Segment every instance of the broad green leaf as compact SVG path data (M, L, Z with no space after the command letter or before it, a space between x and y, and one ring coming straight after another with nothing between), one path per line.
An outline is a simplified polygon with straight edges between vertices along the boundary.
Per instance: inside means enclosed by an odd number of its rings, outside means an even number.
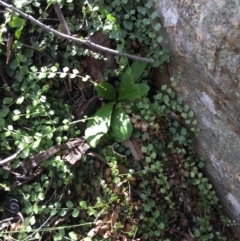
M120 108L113 110L111 122L111 127L113 132L113 136L115 137L117 141L124 141L128 140L131 136L133 131L133 129L131 121L129 117L125 111L121 106Z
M148 64L144 62L138 61L134 61L130 68L127 69L123 74L121 78L121 81L126 80L124 81L129 80L127 81L131 80L132 82L136 82L140 77L143 73Z
M92 147L96 147L97 144L99 140L102 136L108 132L110 126L111 120L112 111L114 104L114 102L110 102L104 106L96 112L93 118L88 121L87 128L85 131L85 136L87 141Z
M148 85L144 84L135 84L131 81L126 79L127 80L122 80L120 85L119 92L118 100L131 99L135 99L140 97L146 94L149 90L150 89Z
M100 83L95 86L96 92L97 90L98 95L104 99L109 100L115 100L116 98L116 91L114 87L110 84L106 82L102 83Z

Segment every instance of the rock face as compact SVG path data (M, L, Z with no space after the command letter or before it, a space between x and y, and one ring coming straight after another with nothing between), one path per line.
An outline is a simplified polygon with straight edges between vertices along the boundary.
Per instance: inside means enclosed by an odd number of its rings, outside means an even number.
M158 13L162 24L162 28L159 33L164 38L162 46L170 49L172 53L171 62L168 67L171 76L176 76L179 71L181 72L181 77L175 90L194 111L199 122L201 133L197 140L196 149L199 154L208 160L205 170L208 176L212 182L228 215L240 223L240 0L155 0L155 9ZM240 227L236 227L235 230L240 235Z

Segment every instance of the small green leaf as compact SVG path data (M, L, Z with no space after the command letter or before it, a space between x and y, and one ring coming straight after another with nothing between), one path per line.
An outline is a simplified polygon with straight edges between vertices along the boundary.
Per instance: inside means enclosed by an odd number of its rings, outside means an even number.
M159 31L161 27L161 25L162 24L158 23L154 26L155 31Z
M146 8L139 6L137 6L137 11L143 15L147 14L146 13Z
M32 149L36 149L39 145L41 141L41 138L37 139L34 143L33 142Z
M12 16L12 21L10 22L10 26L13 28L19 28L23 27L26 21L26 20L20 18L16 16L14 16L13 18Z
M197 229L194 230L194 234L196 237L200 237L201 235L200 231Z
M1 118L0 119L0 127L5 127L5 120Z
M19 62L23 62L23 63L27 61L27 57L26 56L19 53L17 54L17 58Z
M112 118L111 121L111 125L113 133L113 135L116 139L118 141L124 141L128 140L131 136L133 131L133 129L131 121L129 117L125 111L121 106L120 108L113 110Z
M29 220L29 222L32 226L33 225L36 223L36 219L35 216L31 216Z
M87 141L92 147L96 147L97 144L99 140L102 136L108 132L110 126L112 111L113 107L115 103L114 102L110 102L97 111L93 117L93 119L91 119L88 121L87 128L85 131L85 136Z
M194 125L198 124L197 123L197 120L195 120L191 123Z
M78 209L74 209L72 213L72 216L76 218L76 216L77 218L79 214L79 210Z
M146 212L150 212L151 210L151 208L149 206L145 205L144 208L145 213Z
M169 101L169 96L168 95L164 95L163 98L164 103L167 105L168 105Z
M125 20L124 22L123 20L123 25L126 30L132 30L133 26L133 22L131 21Z
M13 117L12 115L12 120L15 121L19 120L20 118L20 116L18 115L14 115Z
M72 208L73 207L73 203L71 201L67 201L66 205L67 205L68 208Z
M66 209L62 209L59 213L59 215L63 217L64 216L67 214L67 210Z
M190 107L188 105L184 105L183 109L186 113L188 111Z
M18 98L16 102L16 104L22 104L22 103L24 100L24 96L22 96Z
M188 112L189 117L193 118L192 117L194 116L194 112L193 111L189 111L189 114Z
M92 241L92 238L91 237L87 237L82 240L84 241Z
M86 201L80 201L79 203L80 207L85 208L87 208L87 204Z
M155 39L156 37L155 33L153 32L149 32L148 35L150 38Z
M161 188L160 191L162 193L166 193L166 189L165 188Z
M3 118L7 116L10 111L10 109L8 108L3 108L5 109L1 109L0 112L0 118Z
M104 99L109 100L115 100L116 98L116 91L114 87L110 84L106 82L102 83L100 83L95 86L96 92L97 90L98 95Z
M167 85L162 85L161 89L162 91L167 90L168 86L167 88Z
M187 114L185 113L181 113L181 117L185 118L183 119L187 118Z
M47 78L54 78L56 75L56 73L54 72L52 72L48 74Z
M162 95L163 97L162 93L159 93L153 97L155 98L153 99L161 101L162 99Z
M69 238L70 236L71 240L75 240L73 241L78 240L78 237L76 233L72 231L73 232L69 232Z
M144 18L142 21L143 24L145 25L149 25L151 22L149 18Z
M43 193L39 193L38 198L39 200L43 201L45 197L45 194ZM28 151L29 153L29 148Z
M158 15L159 14L155 11L150 15L152 16L150 16L153 21Z
M165 223L160 223L158 226L160 230L163 230L165 225L163 224Z
M153 4L152 0L149 0L145 5L149 10L151 8Z
M148 151L147 147L143 146L142 145L141 150L143 153L147 153Z
M157 38L157 42L160 43L162 42L163 38L164 37L160 36Z
M205 164L203 163L205 162L199 162L198 165L199 168L203 168Z
M160 214L159 210L155 210L154 214L153 214L155 218L158 218Z
M19 39L21 35L23 28L22 26L21 29L20 27L17 31L16 29L15 35L17 39Z
M13 102L13 98L9 97L5 97L3 100L3 104L11 104Z
M39 210L38 205L36 204L34 204L33 209L34 213L37 214L38 214Z
M61 73L59 77L61 78L65 78L67 75L67 73Z

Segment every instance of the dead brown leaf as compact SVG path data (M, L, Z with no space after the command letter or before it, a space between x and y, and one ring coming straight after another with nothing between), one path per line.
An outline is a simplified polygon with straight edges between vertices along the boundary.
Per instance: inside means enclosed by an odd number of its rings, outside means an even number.
M119 174L124 174L128 173L128 169L122 165L118 164L117 167L118 165Z
M134 160L138 161L144 158L144 157L141 151L140 145L137 139L133 137L132 138L124 142L123 143L123 144L125 147L130 149L134 158Z
M186 233L176 230L174 231L182 235L183 237L184 235L184 238L188 241L195 241L197 240L190 235Z
M111 218L111 224L113 230L115 224L116 224L118 217L118 211L116 210L112 213Z

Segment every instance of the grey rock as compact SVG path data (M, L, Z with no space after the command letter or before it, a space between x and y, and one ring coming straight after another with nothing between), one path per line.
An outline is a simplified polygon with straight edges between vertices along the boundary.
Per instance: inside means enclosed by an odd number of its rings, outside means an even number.
M216 190L225 210L231 218L240 222L240 109L240 0L197 0L193 1L187 0L163 0L159 1L155 0L155 9L158 13L163 26L160 30L158 34L163 36L162 47L166 47L170 49L172 54L171 58L171 62L168 67L171 76L176 76L180 70L181 77L175 90L178 94L194 111L198 120L201 133L196 139L196 149L200 156L205 157L208 161L204 170L214 185ZM240 236L240 227L236 227L235 230Z

